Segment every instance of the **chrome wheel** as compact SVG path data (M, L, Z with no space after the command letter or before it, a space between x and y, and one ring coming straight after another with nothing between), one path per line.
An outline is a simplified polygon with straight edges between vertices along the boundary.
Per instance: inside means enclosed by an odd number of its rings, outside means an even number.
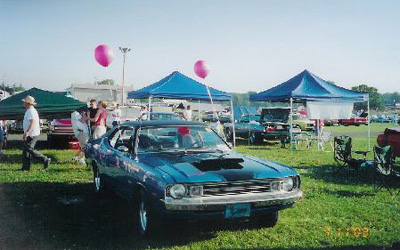
M139 209L139 213L140 227L141 231L143 234L147 232L148 223L147 212L147 207L146 203L142 200L140 203Z
M250 144L253 145L255 144L256 137L254 133L255 132L250 132L249 141Z
M99 171L97 167L94 174L94 182L95 190L96 192L100 192L101 190L101 176Z

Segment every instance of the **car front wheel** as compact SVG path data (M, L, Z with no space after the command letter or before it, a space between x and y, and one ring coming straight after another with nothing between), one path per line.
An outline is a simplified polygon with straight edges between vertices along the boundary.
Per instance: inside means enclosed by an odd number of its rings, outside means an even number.
M139 233L144 236L149 236L159 229L159 225L161 224L161 221L155 219L155 216L151 208L148 197L145 191L144 190L140 190L138 200L136 216L136 222L138 229Z
M100 194L104 193L104 184L102 179L101 174L98 167L95 167L93 170L93 182L94 190L96 194Z

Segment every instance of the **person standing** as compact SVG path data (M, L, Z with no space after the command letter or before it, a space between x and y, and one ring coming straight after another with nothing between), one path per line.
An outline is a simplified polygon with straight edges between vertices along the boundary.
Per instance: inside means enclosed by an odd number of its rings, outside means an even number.
M148 118L148 112L146 106L141 106L140 115L138 119L139 120L144 121L142 120L147 120Z
M98 110L94 118L90 118L90 121L94 122L93 131L93 139L97 139L99 138L106 133L106 127L107 109L106 111L107 103L104 101L100 101L99 109Z
M119 103L118 105L117 103L116 106L112 113L113 120L112 125L113 127L119 125L121 121L121 117L122 113L120 107Z
M28 95L25 99L21 99L23 100L26 111L24 116L23 125L24 134L23 135L24 144L22 157L22 161L23 165L21 170L26 171L30 170L31 164L31 156L41 160L44 165L44 169L48 168L51 162L51 159L45 156L35 149L36 144L39 138L40 132L40 123L39 116L37 110L33 107L36 105L34 97Z
M93 134L94 128L94 121L92 121L96 115L98 110L97 103L97 101L93 99L91 100L90 101L88 111L88 116L90 119L90 124L91 134Z
M192 106L188 105L184 113L184 116L187 121L192 121L192 112L191 107Z
M86 114L87 108L86 108L79 111L75 111L71 114L71 118L72 126L74 133L80 144L80 149L77 153L72 159L73 162L78 160L79 164L85 164L84 150L89 139L89 128L88 130L87 122L89 119Z

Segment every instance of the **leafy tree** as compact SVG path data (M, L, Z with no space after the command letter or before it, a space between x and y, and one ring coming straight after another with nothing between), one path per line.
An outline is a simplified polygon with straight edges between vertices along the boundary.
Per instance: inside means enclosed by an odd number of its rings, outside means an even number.
M14 83L13 88L13 93L11 94L14 94L16 92L21 92L26 90L22 85L21 83L19 86L16 86Z
M18 87L16 84L10 85L6 83L3 81L0 85L0 89L5 91L11 94L11 95L17 92L25 91L25 88L21 85L23 84L19 84Z
M390 92L388 93L384 93L382 96L382 100L384 103L385 104L389 104L400 103L400 93L396 92L390 93Z
M382 96L375 87L371 87L365 84L362 84L357 86L352 87L352 90L362 92L368 92L369 94L370 105L370 109L378 110L382 110L384 109L384 105L382 101ZM355 103L354 108L357 110L367 110L367 105L364 101L363 103Z
M98 85L109 85L113 86L115 83L113 79L105 79L103 80L98 82Z

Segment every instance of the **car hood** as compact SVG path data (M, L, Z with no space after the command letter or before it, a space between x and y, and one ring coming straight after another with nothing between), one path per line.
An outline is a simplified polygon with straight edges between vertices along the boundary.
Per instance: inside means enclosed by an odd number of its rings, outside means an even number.
M287 166L277 163L241 154L234 152L224 155L220 153L172 154L149 154L140 156L140 161L154 167L165 175L166 174L177 183L209 182L226 181L232 181L258 179L271 178L280 178L297 175L295 170Z

